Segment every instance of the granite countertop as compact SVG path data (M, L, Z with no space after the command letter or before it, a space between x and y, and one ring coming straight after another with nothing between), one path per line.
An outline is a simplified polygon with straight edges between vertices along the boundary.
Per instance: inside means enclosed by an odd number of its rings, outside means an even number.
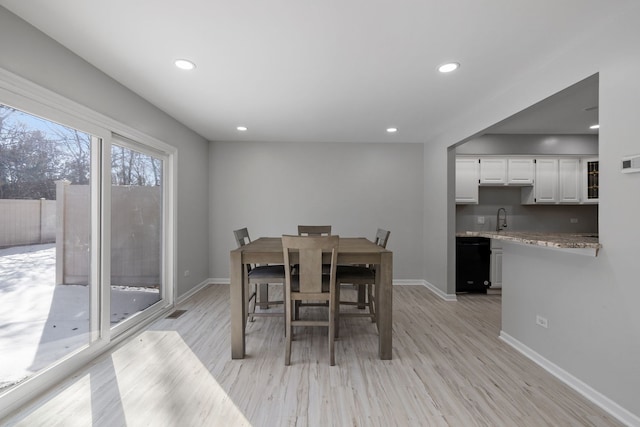
M599 243L597 233L556 233L540 232L482 231L457 232L455 236L467 237L471 237L475 236L514 242L518 243L556 248L587 249L599 249L603 246Z

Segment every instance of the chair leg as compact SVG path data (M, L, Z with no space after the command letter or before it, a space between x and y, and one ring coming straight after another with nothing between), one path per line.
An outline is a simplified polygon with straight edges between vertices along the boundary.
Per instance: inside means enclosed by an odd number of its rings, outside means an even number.
M339 335L339 328L340 306L340 284L337 284L336 288L335 297L333 302L334 310L335 334L335 339L338 339Z
M248 307L249 319L250 323L255 321L255 317L254 316L257 300L257 285L253 284L253 289L249 296Z
M367 290L367 298L368 302L369 310L371 314L372 322L375 323L376 321L376 311L375 304L376 306L374 290L375 286L370 284L368 284L367 286L366 284Z
M329 343L329 348L330 366L335 366L335 339L337 331L336 324L336 305L335 303L336 295L333 296L333 301L330 301L329 312L329 329L328 333Z
M360 309L364 309L366 305L366 285L362 285L358 284L357 286L356 284L357 294L357 301L358 303L357 308Z
M269 307L269 296L268 298L269 293L268 284L264 283L265 284L261 284L257 285L257 286L259 290L259 305L261 309L268 309Z
M286 333L285 356L285 366L289 366L291 357L291 344L293 332L291 322L292 310L292 306L291 302L290 293L286 291L285 308L285 319Z

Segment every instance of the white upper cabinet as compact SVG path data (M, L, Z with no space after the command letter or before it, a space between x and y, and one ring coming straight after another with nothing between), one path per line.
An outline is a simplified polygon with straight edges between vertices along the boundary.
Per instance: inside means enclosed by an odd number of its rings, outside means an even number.
M553 158L536 159L535 176L535 181L534 192L535 196L534 203L556 203L559 201L558 192L558 159Z
M478 158L456 158L456 203L461 204L477 204L478 202L479 161Z
M559 175L558 178L559 187L558 192L558 201L561 203L579 203L581 194L580 188L581 174L580 162L578 158L562 158L558 160Z
M581 158L577 156L537 157L501 156L491 157L470 157L462 156L456 158L456 204L479 204L479 193L478 186L521 186L521 204L579 204L598 203L599 182L598 158Z
M480 158L480 184L497 184L502 185L507 184L507 158Z
M537 158L535 161L535 178L533 190L523 188L522 195L522 204L578 204L582 202L582 187L581 183L582 177L582 172L580 164L580 159L576 157L568 157L564 158Z
M480 185L532 185L534 178L534 162L533 158L508 158L480 158Z
M509 158L507 168L507 183L514 185L532 185L534 181L534 160L531 158Z

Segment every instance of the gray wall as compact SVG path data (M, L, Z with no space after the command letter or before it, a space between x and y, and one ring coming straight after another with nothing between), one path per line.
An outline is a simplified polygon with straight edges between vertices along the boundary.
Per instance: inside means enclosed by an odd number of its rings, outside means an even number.
M422 144L351 144L329 143L307 144L268 142L213 142L210 149L211 197L211 278L229 279L229 251L236 247L232 230L247 226L252 238L285 234L297 234L297 224L331 224L334 234L374 238L377 227L391 230L388 246L394 253L394 279L422 279L422 197L423 191Z
M456 147L456 154L465 155L566 155L589 156L598 154L598 136L589 134L581 135L556 135L534 134L486 134L468 141Z
M526 345L570 374L582 380L629 410L637 413L640 378L638 363L640 352L640 337L637 330L638 324L633 314L637 309L636 302L620 301L621 297L627 294L617 278L618 274L609 263L610 259L605 252L596 258L529 246L504 243L503 252L502 331ZM535 324L537 314L548 319L548 329L541 328ZM626 286L637 286L637 282Z
M639 229L636 223L640 206L640 174L620 174L620 160L622 156L639 152L637 133L640 99L640 59L636 42L640 37L640 4L629 4L621 14L575 39L570 46L557 45L557 51L550 51L546 61L532 65L528 74L516 76L492 99L480 101L451 122L441 136L425 144L425 189L424 278L443 291L451 293L456 289L451 267L455 262L451 249L455 243L453 229L442 226L455 217L454 183L450 171L455 167L449 147L479 135L488 127L595 73L599 72L599 152L602 195L599 206L599 233L603 248L597 257L586 257L570 264L573 275L567 273L560 258L545 254L545 287L528 286L529 297L515 298L509 309L516 313L529 313L531 309L563 314L557 319L567 325L548 328L546 339L538 339L531 331L535 318L504 319L503 327L517 339L638 417L640 413L638 366L640 352L637 345L627 344L640 342L640 311L637 306L640 296L637 274ZM503 284L503 292L517 279L507 277ZM590 323L576 323L569 319L584 319L587 312ZM448 259L443 259L443 245L447 246ZM442 184L447 178L449 185L445 191ZM553 292L553 296L543 296L545 292ZM510 257L505 255L505 265Z
M207 234L208 226L208 143L201 137L144 100L5 9L0 7L0 67L100 113L173 146L178 149L177 228L177 262L178 296L185 293L208 277L208 255L209 243ZM192 274L185 279L182 272L188 268Z

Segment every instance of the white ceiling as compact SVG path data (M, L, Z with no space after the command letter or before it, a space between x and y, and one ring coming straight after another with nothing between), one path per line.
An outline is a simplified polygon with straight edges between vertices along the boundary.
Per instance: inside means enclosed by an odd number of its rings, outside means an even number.
M12 11L90 63L209 140L253 140L266 141L423 142L443 130L454 117L519 77L531 64L546 58L630 0L315 0L106 0L0 0L0 5ZM535 131L540 132L584 133L584 123L574 120L549 121L562 113L551 114L495 127L495 132ZM173 60L187 57L198 65L191 73L176 69ZM452 74L440 74L436 67L447 61L461 62L461 68ZM400 129L395 135L384 132L390 125ZM248 132L236 132L237 125L248 126Z

